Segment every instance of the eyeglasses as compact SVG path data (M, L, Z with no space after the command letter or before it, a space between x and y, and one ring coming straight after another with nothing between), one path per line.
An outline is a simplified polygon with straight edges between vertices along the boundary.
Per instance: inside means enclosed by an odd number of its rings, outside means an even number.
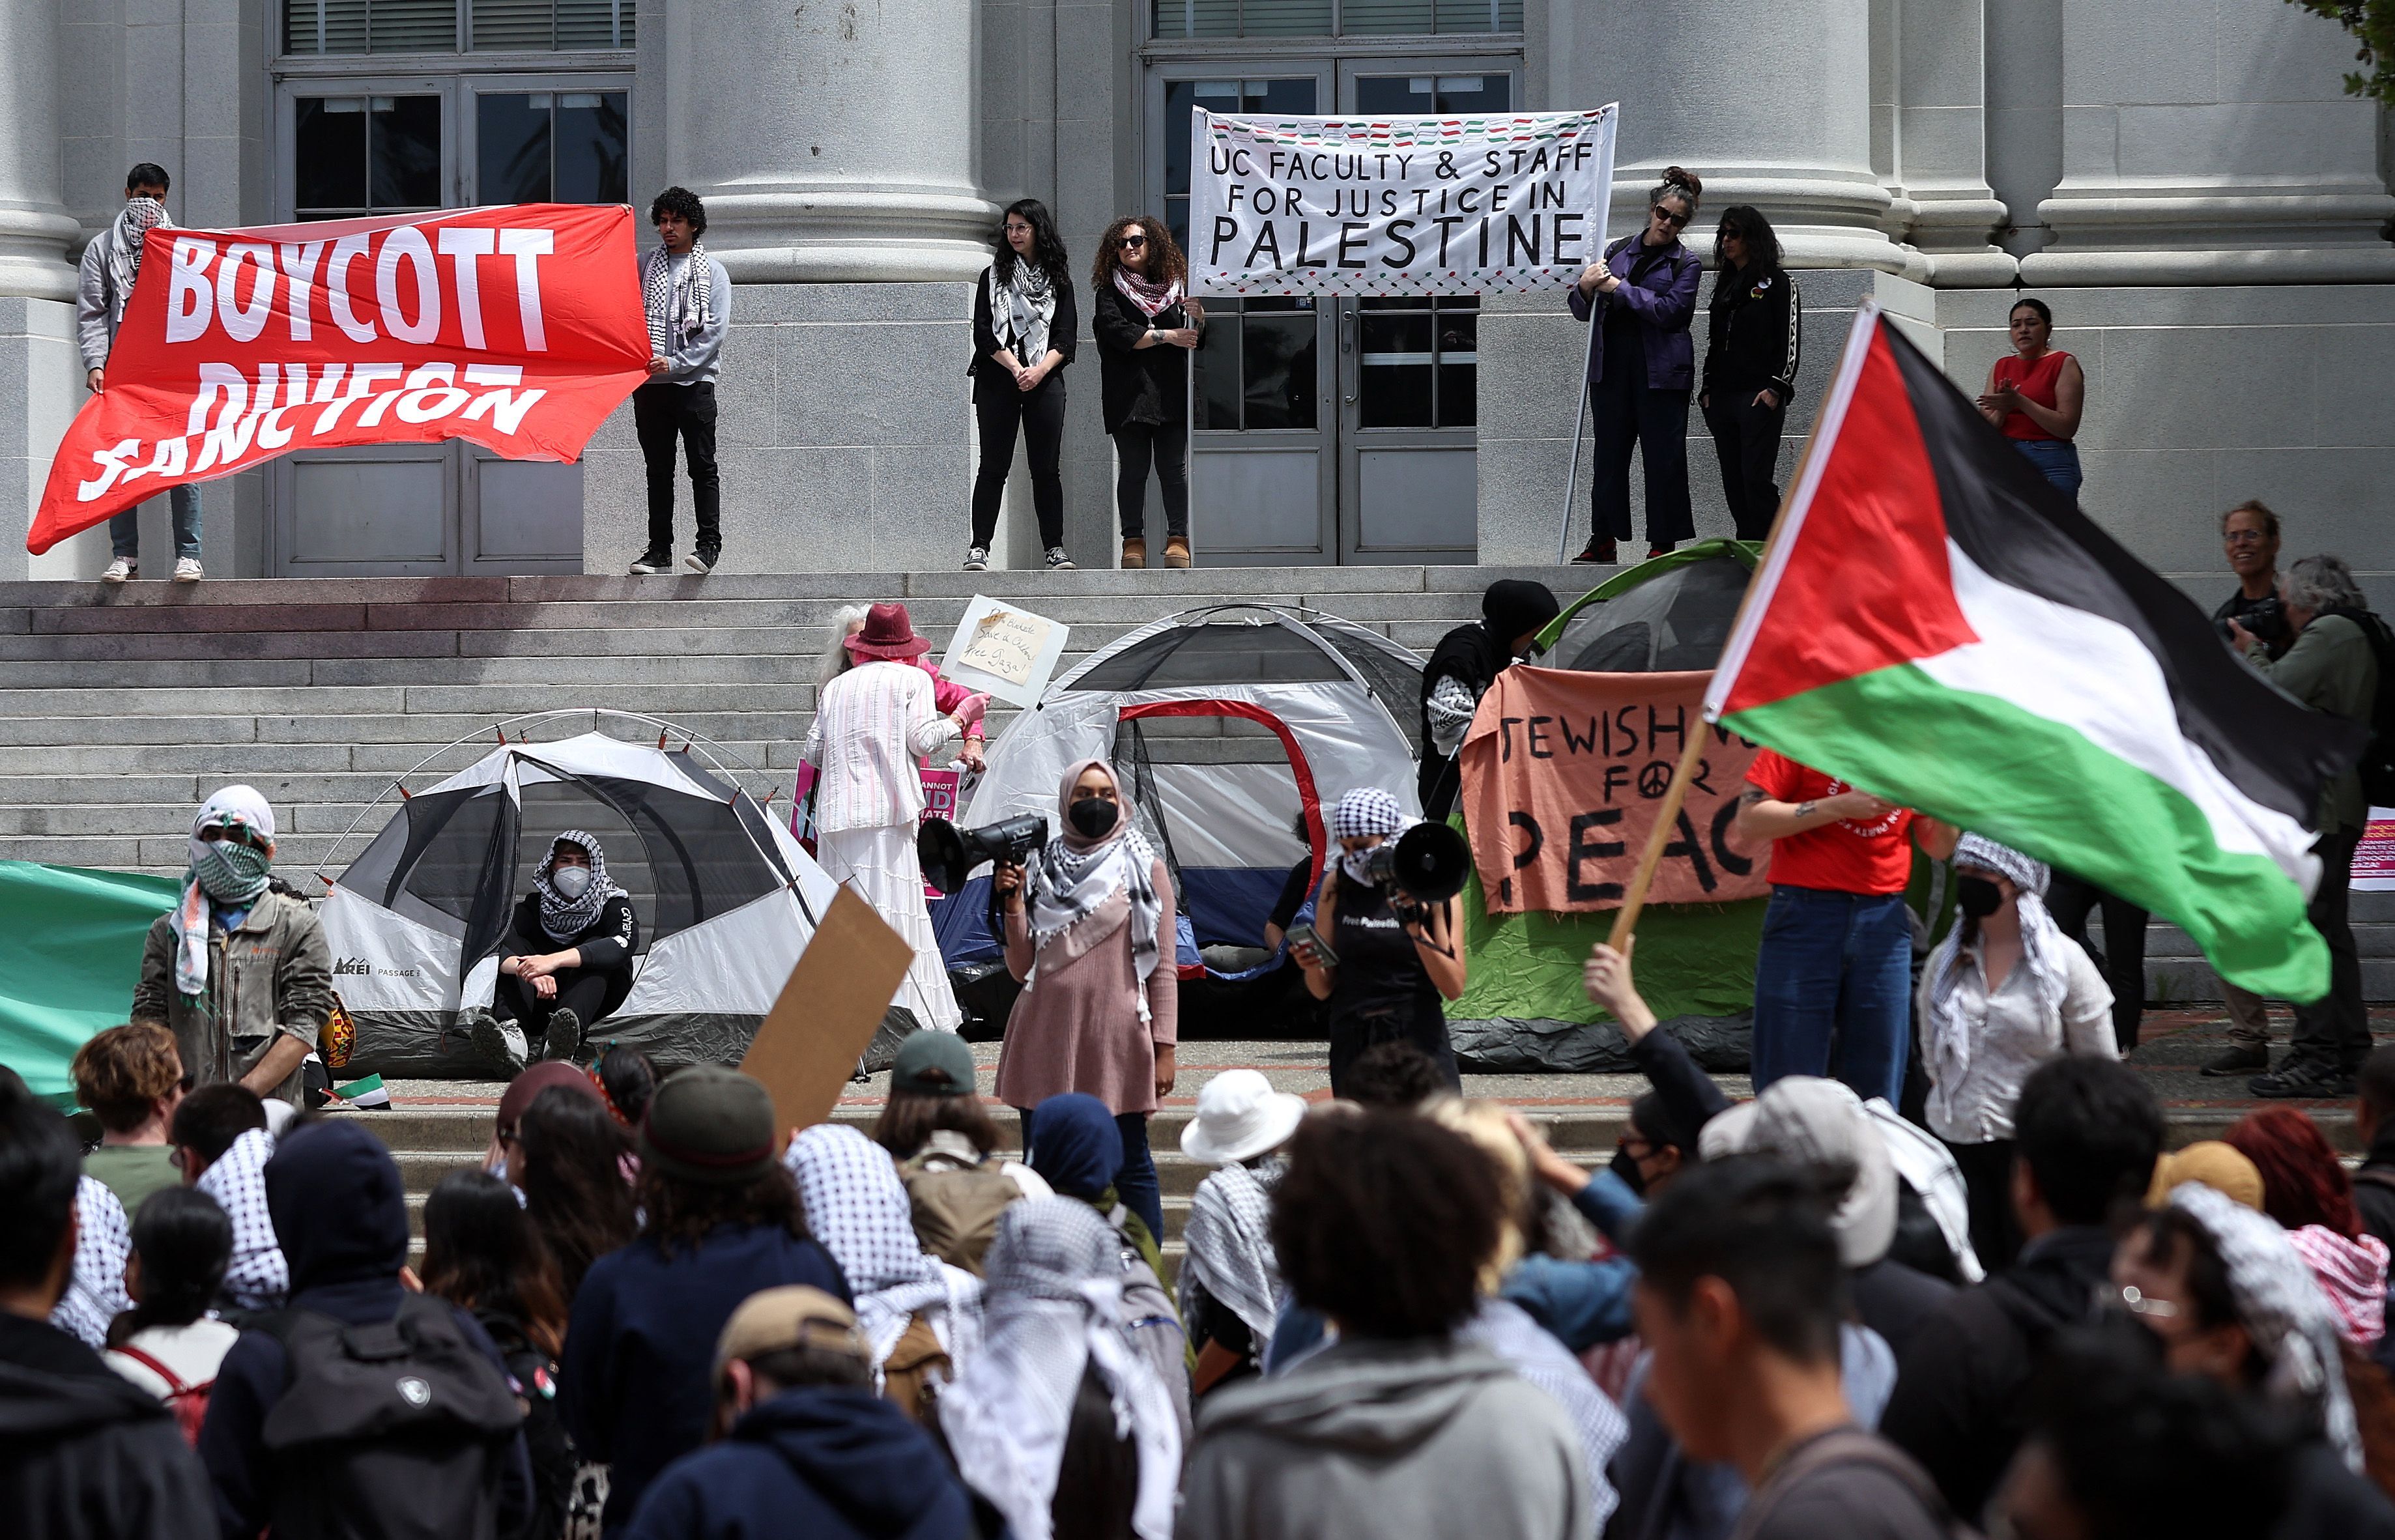
M2181 1313L2179 1306L2174 1302L2147 1296L2137 1285L2122 1285L2117 1292L2118 1301L2124 1309L2139 1316L2158 1320L2175 1320Z
M2224 543L2231 545L2245 544L2264 544L2270 538L2266 532L2259 530L2236 530L2223 533Z
M1147 242L1147 238L1143 234L1133 234L1121 237L1118 242L1119 246L1125 249L1144 247Z
M1675 214L1659 204L1654 206L1652 213L1655 217L1674 229L1683 228L1688 223L1692 216L1688 213L1681 213Z

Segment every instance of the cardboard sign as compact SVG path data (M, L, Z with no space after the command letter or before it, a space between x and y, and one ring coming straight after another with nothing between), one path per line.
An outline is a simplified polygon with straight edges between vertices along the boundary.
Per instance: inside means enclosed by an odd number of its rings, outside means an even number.
M914 958L913 949L862 899L843 886L825 914L739 1067L771 1092L780 1130L802 1128L828 1119Z
M1766 895L1768 849L1749 850L1734 841L1730 827L1756 744L1702 722L1700 707L1706 672L1601 674L1516 665L1503 671L1482 700L1461 751L1462 796L1489 913L1596 911L1619 908L1690 732L1709 738L1647 897L1656 903L1722 902Z
M939 668L945 677L1025 709L1038 704L1064 651L1070 627L986 596L974 596L957 629Z

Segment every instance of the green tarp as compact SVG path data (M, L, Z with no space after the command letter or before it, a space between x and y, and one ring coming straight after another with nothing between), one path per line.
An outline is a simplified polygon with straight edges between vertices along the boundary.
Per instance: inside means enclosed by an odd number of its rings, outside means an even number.
M156 917L175 906L179 886L173 878L0 860L0 1059L37 1093L64 1107L73 1101L68 1068L73 1054L94 1033L126 1021L138 979L146 933Z

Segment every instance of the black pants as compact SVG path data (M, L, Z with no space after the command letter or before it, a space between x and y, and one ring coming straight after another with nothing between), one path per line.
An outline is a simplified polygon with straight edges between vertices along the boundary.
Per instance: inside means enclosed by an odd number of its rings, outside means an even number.
M554 974L558 993L550 999L538 999L522 979L503 974L497 978L492 1012L499 1020L517 1022L524 1028L529 1041L536 1046L545 1035L550 1012L561 1007L571 1008L586 1031L605 1014L612 987L621 983L629 987L628 971L571 968Z
M668 553L673 546L674 462L677 437L684 450L693 488L698 551L712 554L721 550L720 486L716 457L716 400L712 382L684 386L652 382L638 388L632 395L636 432L645 463L649 510L649 552Z
M1647 536L1651 546L1665 548L1694 536L1687 457L1687 390L1648 389L1643 345L1635 339L1627 347L1607 349L1604 375L1594 388L1594 442L1593 531L1598 539L1629 540L1633 534L1629 480L1633 449L1640 449L1645 471Z
M977 381L975 409L979 427L981 460L973 493L972 544L987 547L993 538L1014 452L1018 422L1027 449L1035 506L1043 547L1063 545L1063 497L1060 465L1066 401L1063 374L1051 374L1034 391L1023 392L994 374L990 381Z
M1713 388L1702 414L1714 441L1726 499L1738 539L1760 541L1767 536L1781 494L1776 480L1776 464L1788 403L1773 407L1757 403L1754 398L1765 387L1742 385Z
M2011 1174L2016 1142L2008 1139L1969 1144L1947 1143L1965 1181L1970 1234L1974 1249L1984 1269L1991 1275L2011 1265L2024 1242L2011 1200Z
M1371 1046L1389 1041L1407 1041L1430 1057L1449 1086L1461 1093L1460 1074L1449 1038L1443 1009L1426 1001L1412 1010L1373 1016L1351 1015L1332 1018L1328 1029L1328 1068L1333 1097L1343 1097L1347 1074L1358 1058Z
M1117 499L1121 531L1125 538L1144 537L1146 481L1152 462L1160 488L1168 535L1185 537L1188 532L1187 424L1168 423L1160 425L1127 424L1113 434L1118 459Z
M2289 1060L2326 1064L2351 1073L2370 1053L2373 1042L2366 1013L2358 954L2349 919L2350 868L2361 831L2348 829L2321 836L2312 849L2323 865L2320 882L2308 909L2308 918L2327 943L2331 957L2330 991L2316 1002L2295 1005Z
M2145 985L2143 964L2148 912L2076 877L2058 871L2052 875L2046 903L2058 927L2100 962L2102 973L2113 994L2112 1015L2117 1046L2124 1053L2138 1045ZM2106 941L2100 953L2090 943L2086 930L2087 917L2100 906Z

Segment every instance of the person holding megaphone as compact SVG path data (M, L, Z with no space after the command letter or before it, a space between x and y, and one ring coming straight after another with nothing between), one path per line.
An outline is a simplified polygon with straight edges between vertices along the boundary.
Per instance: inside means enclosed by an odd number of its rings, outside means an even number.
M1380 1042L1403 1039L1431 1057L1452 1087L1462 1088L1442 1005L1462 995L1467 982L1457 900L1467 858L1461 838L1444 826L1408 819L1394 795L1374 786L1346 792L1330 815L1330 831L1341 848L1318 896L1313 927L1291 933L1291 954L1302 967L1309 994L1330 1004L1329 1070L1333 1096L1343 1096L1347 1072L1368 1048Z

